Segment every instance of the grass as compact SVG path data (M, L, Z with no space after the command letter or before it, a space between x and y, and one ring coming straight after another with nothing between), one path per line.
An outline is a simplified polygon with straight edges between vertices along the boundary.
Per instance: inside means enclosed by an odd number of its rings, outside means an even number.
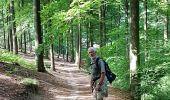
M36 70L36 68L35 64L32 63L25 60L23 60L25 59L17 55L15 55L9 52L4 51L0 51L0 62L4 62L18 64L26 68L33 69L31 70Z
M35 93L39 92L38 91L39 81L35 79L28 78L24 78L21 82L26 88L28 92L29 91Z
M24 78L21 83L25 85L39 85L39 82L35 79L28 78Z

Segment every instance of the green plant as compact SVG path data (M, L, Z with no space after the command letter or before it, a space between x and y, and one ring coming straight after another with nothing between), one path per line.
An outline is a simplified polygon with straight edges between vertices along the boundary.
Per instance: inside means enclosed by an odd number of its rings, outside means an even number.
M21 83L27 88L25 89L31 92L35 92L35 94L38 90L39 83L38 80L29 78L23 78L25 79L21 80Z
M29 62L22 58L21 56L15 55L9 52L1 51L0 52L0 61L2 62L15 63L13 64L17 63L22 66L26 68L29 68L33 70L36 70L35 64Z

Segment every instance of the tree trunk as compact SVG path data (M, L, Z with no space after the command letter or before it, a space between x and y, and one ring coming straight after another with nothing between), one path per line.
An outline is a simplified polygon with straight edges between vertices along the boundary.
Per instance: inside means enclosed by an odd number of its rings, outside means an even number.
M24 5L24 0L19 0L19 7L23 7Z
M22 41L22 39L23 35L21 33L20 40L20 46L21 52L23 52Z
M87 38L86 36L87 42L86 40L87 50L89 47L89 35L90 31L89 27L90 21L86 27L87 27Z
M12 28L11 23L12 19L11 12L12 14L11 5L9 5L9 12L10 14L8 18L9 32L9 39L10 47L10 51L13 52L13 39Z
M128 12L129 8L129 4L128 0L125 0L125 12L126 16L125 20L126 26L125 38L126 38L125 42L126 46L126 57L129 57L129 10Z
M145 0L144 3L144 29L145 39L144 37L145 41L145 64L147 62L148 58L148 47L147 43L148 45L147 35L148 37L147 32L147 0Z
M58 57L59 59L61 52L60 54L61 50L61 44L60 40L61 42L60 36L59 34L58 39L58 51L57 49L58 53Z
M8 34L7 39L7 46L9 53L10 51L10 37L9 24L9 20L10 22L9 17L8 15L6 18L7 27L8 25L7 32L7 36ZM7 13L9 13L9 10L7 6L6 14Z
M51 63L51 67L53 71L57 70L55 68L54 55L54 47L52 42L50 50L50 54L51 58L50 56Z
M3 24L3 41L5 42L3 44L4 49L6 49L6 32L5 32L5 22L4 19L6 19L4 18L4 13L3 13L3 10L2 11L1 13L2 13L2 22L4 22L2 23ZM3 9L3 8L2 8Z
M28 53L27 52L27 48L26 37L26 31L24 31L24 54Z
M89 34L90 38L89 36L90 42L90 46L93 47L93 30L92 32L93 28L92 26L93 26L91 21L89 24L89 25Z
M14 1L15 0L11 0L11 10L12 16L11 14L12 20L12 30L13 36L13 40L14 46L13 44L14 48L14 54L18 54L18 45L16 32L16 28L15 15Z
M71 38L70 36L71 40L71 43L70 48L71 58L70 62L74 62L75 61L74 58L74 41L73 36L74 38L73 33L73 27L71 26L70 30Z
M82 45L81 39L82 41L81 36L81 24L79 22L79 29L78 27L79 31L78 34L79 32L79 61L78 66L80 70L81 67L81 43Z
M49 31L47 30L50 26L50 22L49 21L47 25L43 25L43 29L42 30L44 31L41 31L45 34L48 34ZM44 58L46 59L50 59L49 54L49 49L48 48L44 48ZM47 28L47 29L46 30L46 28ZM46 40L45 41L46 43ZM47 39L47 41L48 41L48 40Z
M139 57L140 59L139 52L139 1L137 0L132 0L130 1L131 13L131 24L130 29L131 27L131 33L130 48L130 85L131 93L134 97L134 100L140 100L141 96L140 98L140 80L138 72L139 67L140 63L139 60L140 62Z
M103 47L104 43L104 0L101 0L100 13L99 14L100 28L100 47Z
M69 39L68 41L69 37L68 33L67 31L66 38L66 62L70 61L68 60L69 56Z
M9 32L8 35L8 39L7 44L8 50L10 53L10 41Z
M41 30L41 25L40 10L40 0L33 0L34 2L34 7L33 5L34 9L34 21L36 34L35 35L35 47L36 45L35 49L36 55L35 54L36 58L35 57L36 61L36 65L38 69L39 72L45 72L46 71L44 66L43 57L43 50L39 50L42 48L40 46L42 45L43 41L42 35L43 37Z
M29 44L29 50L31 54L32 51L32 43L31 34L29 30L28 31L28 36L29 34L28 38ZM28 24L28 30L30 28Z
M75 62L78 68L80 69L80 65L81 61L80 63L81 59L80 60L81 56L80 58L81 55L80 53L81 47L81 41L80 37L81 39L80 33L81 35L80 31L81 33L81 24L79 22L78 27L78 31L76 37L76 41L77 39L76 44L76 62Z
M103 8L103 30L102 28L103 32L103 36L104 40L103 38L104 42L103 40L103 45L106 45L107 39L106 25L105 19L106 15L106 4L105 0L103 2L102 10Z
M165 4L167 4L167 10L165 18L165 20L164 24L165 22L164 27L164 43L165 45L168 40L168 29L169 25L168 27L169 22L169 18L168 9L168 0L165 0Z
M61 44L62 52L61 50L63 59L65 62L65 54L64 50L65 52L64 45L64 35L63 37L64 33L63 35L62 33Z

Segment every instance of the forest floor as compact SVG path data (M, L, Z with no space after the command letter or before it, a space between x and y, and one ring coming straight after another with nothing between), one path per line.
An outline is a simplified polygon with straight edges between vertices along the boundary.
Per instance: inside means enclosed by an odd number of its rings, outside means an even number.
M13 64L2 62L0 62L0 100L95 100L92 96L90 92L89 85L89 75L86 73L80 70L73 64L64 61L60 59L56 59L55 61L55 65L56 71L49 71L45 73L38 72L28 69L24 68L18 64ZM130 100L130 96L128 92L122 91L118 89L114 89L109 86L109 96L104 100ZM35 79L39 81L37 92L33 92L28 90L22 83L21 80L24 78L30 78ZM34 56L29 54L25 55L21 54L26 60L30 62L34 62ZM44 60L46 65L50 65L50 61L46 59Z

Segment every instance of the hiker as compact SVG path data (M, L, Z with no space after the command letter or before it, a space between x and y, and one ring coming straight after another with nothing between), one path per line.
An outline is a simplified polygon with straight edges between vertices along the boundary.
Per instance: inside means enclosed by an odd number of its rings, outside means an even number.
M96 61L96 60L98 57L96 54L96 49L94 47L90 47L89 49L88 47L88 52L89 56L91 59L91 80L90 85L93 96L97 99L95 100L103 100L103 98L108 96L108 92L107 79L105 75L105 68L103 60L101 59L97 62ZM98 62L98 67L96 66L96 62L97 64Z

